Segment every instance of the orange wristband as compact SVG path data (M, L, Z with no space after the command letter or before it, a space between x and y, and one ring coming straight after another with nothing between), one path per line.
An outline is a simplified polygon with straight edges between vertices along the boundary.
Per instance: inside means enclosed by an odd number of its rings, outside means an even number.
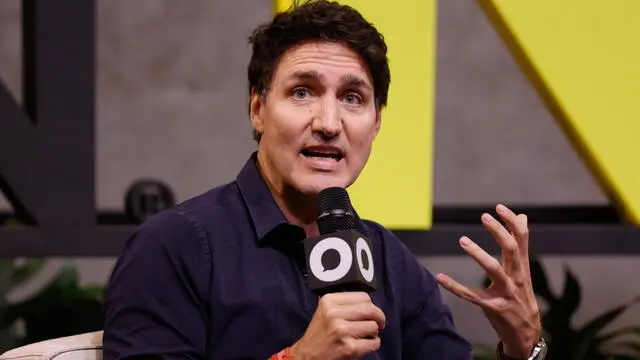
M269 360L293 360L293 358L290 353L290 347L288 347L284 349L277 353L272 355Z

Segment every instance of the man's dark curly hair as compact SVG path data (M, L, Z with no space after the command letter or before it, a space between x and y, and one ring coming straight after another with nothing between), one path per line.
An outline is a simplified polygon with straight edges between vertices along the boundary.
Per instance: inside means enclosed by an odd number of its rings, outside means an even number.
M266 97L272 80L273 73L281 57L287 50L296 45L304 42L317 40L335 42L345 44L358 54L367 66L373 82L376 106L380 109L386 105L390 80L390 73L387 57L387 48L382 34L357 11L351 7L334 1L320 0L311 0L300 4L296 1L290 10L276 14L271 21L256 28L250 37L249 42L252 46L252 56L248 67L249 95L253 91ZM254 131L254 139L259 142L261 134Z

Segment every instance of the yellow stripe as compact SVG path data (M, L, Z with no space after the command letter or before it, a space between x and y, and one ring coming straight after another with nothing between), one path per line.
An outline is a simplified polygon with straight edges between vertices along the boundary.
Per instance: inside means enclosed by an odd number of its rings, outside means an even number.
M392 80L387 108L383 113L381 130L374 144L371 157L359 179L349 190L354 206L362 217L374 220L390 228L427 230L432 224L432 179L434 100L434 88L436 5L435 0L344 0L340 2L354 7L373 23L384 36L388 46ZM291 5L291 1L276 0L276 10L286 9Z
M626 219L635 224L640 224L640 162L637 158L640 154L640 45L639 39L640 29L640 0L615 0L604 2L600 0L547 0L525 1L501 0L479 0L497 28L559 122L611 198L622 211Z

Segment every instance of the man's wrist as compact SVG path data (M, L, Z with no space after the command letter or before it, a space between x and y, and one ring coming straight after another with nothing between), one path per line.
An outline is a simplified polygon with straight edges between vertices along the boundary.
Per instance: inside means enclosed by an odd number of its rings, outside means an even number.
M501 354L504 354L508 360L517 359L526 359L528 358L535 343L533 343L528 346L526 345L514 346L501 340L500 346L501 344Z
M498 360L527 360L529 353L518 355L519 356L514 355L512 350L508 349L504 342L500 341L497 348L498 357Z
M291 353L291 347L288 347L284 349L277 353L272 355L269 359L270 360L293 360L294 358Z
M520 356L515 356L510 352L505 352L505 345L503 341L498 344L497 350L498 360L541 360L546 357L547 347L545 340L541 337L537 343L533 345L531 349L527 353Z
M289 347L289 353L290 359L301 360L305 360L309 357L305 355L300 348L300 340Z

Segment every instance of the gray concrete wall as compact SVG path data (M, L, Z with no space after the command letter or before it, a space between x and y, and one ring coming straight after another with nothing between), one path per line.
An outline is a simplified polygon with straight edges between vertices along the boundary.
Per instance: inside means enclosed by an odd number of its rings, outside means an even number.
M254 146L246 113L246 66L249 54L246 39L252 28L270 16L272 0L181 1L151 0L98 0L97 86L97 204L102 209L120 209L125 189L138 177L158 177L169 183L181 200L232 179ZM435 204L491 204L495 202L538 204L601 204L607 201L513 60L483 13L473 0L452 0L438 2L437 82L434 198ZM20 96L19 2L5 0L0 3L0 75L15 93Z
M273 0L221 0L193 1L143 0L99 0L98 4L97 201L101 209L121 209L125 189L138 177L157 177L169 183L182 200L232 179L254 146L246 113L246 66L249 54L246 39L252 28L269 17ZM508 53L487 19L473 0L448 0L439 2L437 95L434 199L436 204L493 204L497 202L536 204L603 204L607 201ZM554 284L560 287L563 279L562 264L566 263L576 270L585 287L585 301L576 320L581 322L608 307L640 294L640 286L616 281L620 274L631 273L640 264L637 258L548 258L549 272ZM19 0L1 0L0 5L0 76L16 94L20 94L19 19ZM493 339L481 311L447 295L463 335L475 340L489 341ZM478 284L483 275L472 261L463 257L438 257L420 259L432 272L445 271L469 284ZM53 259L49 271L64 261L74 261L80 266L83 282L105 282L114 260L107 259ZM638 323L640 314L633 312L622 321ZM0 198L0 210L9 208Z
M607 200L509 53L507 49L476 2L472 0L439 0L438 26L434 196L435 204L489 204L499 201L537 205L570 204L603 204Z

